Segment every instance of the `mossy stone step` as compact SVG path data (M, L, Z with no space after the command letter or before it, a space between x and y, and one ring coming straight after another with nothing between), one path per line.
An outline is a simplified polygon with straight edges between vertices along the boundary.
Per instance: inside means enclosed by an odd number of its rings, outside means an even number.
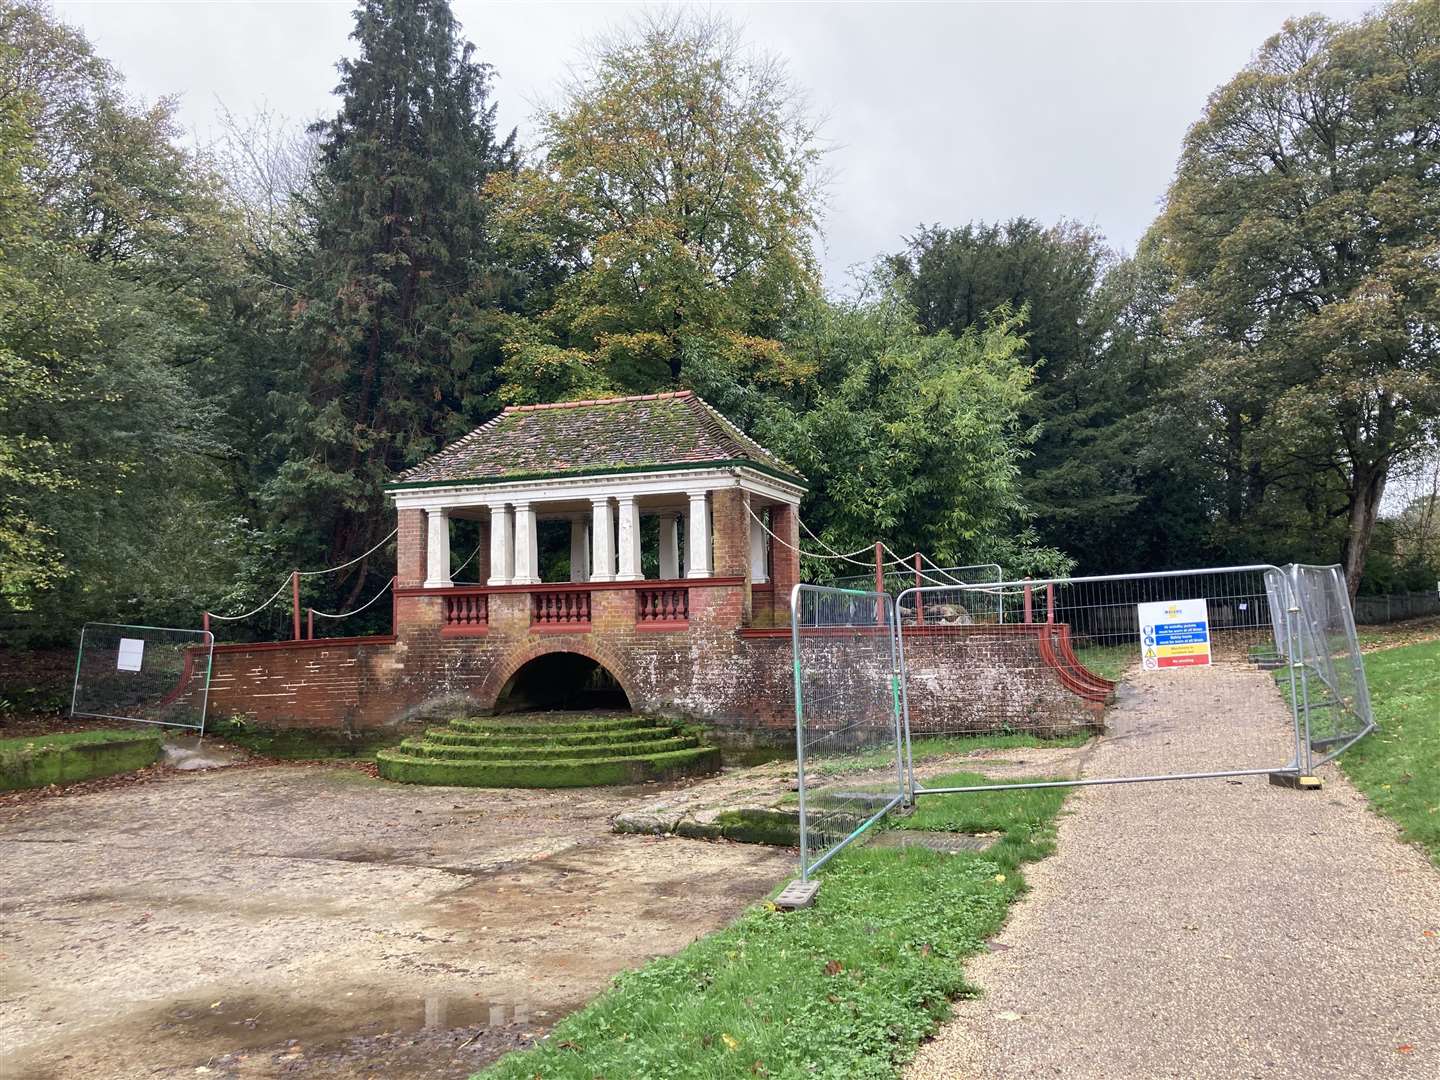
M379 751L377 761L381 778L399 782L454 786L556 788L627 784L712 773L720 768L720 753L717 748L700 746L665 753L602 758L535 761L463 761L428 758L390 750Z
M497 732L486 733L448 728L426 730L425 741L457 745L509 747L513 746L590 745L616 744L670 736L677 732L674 725L655 726L651 720L651 726L631 728L617 731L583 732L569 733L534 729L527 733Z
M468 746L413 739L407 739L399 745L400 752L419 757L455 760L516 760L535 761L621 757L661 753L699 746L699 740L693 736L673 736L666 738L623 743L580 746L555 745L533 746Z
M620 716L616 717L598 717L582 720L554 721L544 719L520 720L506 717L488 718L468 718L451 720L448 726L455 731L488 734L492 733L523 734L549 733L558 734L615 732L653 726L658 722L652 717L636 716Z

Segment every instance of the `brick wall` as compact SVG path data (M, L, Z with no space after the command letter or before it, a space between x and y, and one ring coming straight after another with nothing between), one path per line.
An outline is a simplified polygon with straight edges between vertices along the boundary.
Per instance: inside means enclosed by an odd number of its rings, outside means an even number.
M396 545L397 549L397 564L396 587L410 587L422 585L426 574L426 512L417 508L407 508L398 510Z
M551 652L573 652L589 657L613 673L636 710L681 713L743 738L788 741L794 722L789 630L738 630L746 586L736 581L691 589L689 629L655 629L635 625L635 593L627 588L591 590L591 625L586 629L538 629L531 625L531 593L521 590L489 593L489 622L482 632L456 636L443 630L443 596L400 594L396 608L406 612L399 637L216 647L210 701L213 716L239 715L262 727L371 729L411 722L439 713L492 708L514 674L528 661ZM1040 627L980 626L906 628L912 730L918 733L1013 730L1055 733L1098 726L1103 709L1066 689L1037 646ZM869 650L807 637L806 664L819 665L839 707L863 711L888 706L888 646Z
M794 585L800 582L798 515L795 508L787 505L779 505L771 507L771 530L774 536L770 541L770 556L775 610L781 617L788 617L789 597Z

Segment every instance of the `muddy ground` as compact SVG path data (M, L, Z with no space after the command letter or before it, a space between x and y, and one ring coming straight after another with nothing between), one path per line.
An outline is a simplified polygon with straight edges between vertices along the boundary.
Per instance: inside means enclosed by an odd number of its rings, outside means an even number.
M9 1080L197 1076L464 1077L508 1050L526 1044L605 987L612 976L725 924L790 874L795 855L777 848L610 833L610 816L660 788L501 792L388 785L357 769L275 766L168 775L151 782L0 804L0 1074Z

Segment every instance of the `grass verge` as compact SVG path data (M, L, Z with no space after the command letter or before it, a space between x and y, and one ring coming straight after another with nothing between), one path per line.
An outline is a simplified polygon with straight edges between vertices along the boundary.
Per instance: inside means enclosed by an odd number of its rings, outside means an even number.
M1436 864L1440 866L1440 641L1385 649L1365 655L1365 666L1378 730L1354 745L1337 759L1342 769L1378 810L1399 823L1405 839L1421 845Z
M872 1080L892 1078L920 1041L948 1014L950 999L969 993L959 964L1000 927L1010 903L1024 890L1021 866L1050 852L1063 791L932 797L902 827L940 829L957 822L977 831L1004 833L999 842L984 854L944 854L919 848L862 847L841 853L822 873L820 901L814 909L781 915L770 906L752 908L729 927L617 979L610 990L559 1025L538 1048L510 1055L479 1075L486 1080L595 1080L727 1080L760 1076ZM939 778L954 785L975 782L972 773Z

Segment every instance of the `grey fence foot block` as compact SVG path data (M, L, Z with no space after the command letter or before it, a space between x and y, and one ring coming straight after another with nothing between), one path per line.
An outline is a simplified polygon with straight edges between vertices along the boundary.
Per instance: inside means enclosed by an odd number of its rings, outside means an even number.
M1286 772L1273 772L1268 775L1269 782L1273 785L1300 790L1320 790L1324 785L1319 777Z
M776 898L774 902L780 910L794 910L813 906L819 887L820 882L811 880L807 882L796 880L787 885Z

